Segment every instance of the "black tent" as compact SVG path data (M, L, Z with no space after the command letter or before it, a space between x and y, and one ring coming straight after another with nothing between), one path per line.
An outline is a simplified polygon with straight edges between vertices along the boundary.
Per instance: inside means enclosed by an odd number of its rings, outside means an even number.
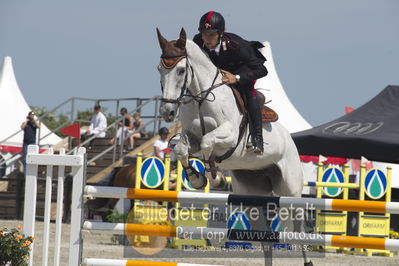
M337 157L354 158L359 158L363 156L370 160L394 163L399 163L399 86L387 86L384 90L368 102L352 112L330 122L311 129L293 134L292 136L301 155L321 155Z

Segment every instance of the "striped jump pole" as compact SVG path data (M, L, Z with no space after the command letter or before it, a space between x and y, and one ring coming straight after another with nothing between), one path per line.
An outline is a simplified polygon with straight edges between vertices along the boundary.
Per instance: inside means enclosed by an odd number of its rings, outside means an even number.
M217 193L208 193L176 191L165 191L141 189L121 188L115 187L85 186L85 196L90 197L113 198L124 198L142 200L164 201L186 203L209 204L222 205L226 204L252 206L264 206L273 205L277 207L326 210L362 212L385 213L399 214L399 202L370 201L360 200L346 200L342 199L316 198L282 197L272 197L256 196L240 195Z
M358 184L350 183L341 183L323 182L314 182L310 181L308 182L304 182L304 186L315 187L328 187L341 188L358 189L359 189L359 185Z
M399 240L379 238L358 237L350 236L333 235L315 234L311 234L299 232L280 232L268 231L242 230L218 228L194 227L183 227L156 225L128 224L120 223L112 223L92 222L86 221L82 227L87 230L106 230L121 234L132 235L144 235L155 236L176 237L186 239L196 238L205 239L211 239L219 241L233 240L234 241L245 241L266 242L290 244L333 246L355 248L361 248L387 250L399 250Z
M83 264L85 266L224 266L222 265L218 265L200 264L182 263L166 262L150 261L146 261L124 260L109 259L93 258L85 258Z

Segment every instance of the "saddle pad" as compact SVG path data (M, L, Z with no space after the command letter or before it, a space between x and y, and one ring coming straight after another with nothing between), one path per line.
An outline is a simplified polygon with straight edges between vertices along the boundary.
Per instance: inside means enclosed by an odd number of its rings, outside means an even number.
M261 111L262 115L262 122L276 122L278 119L278 115L275 111L270 108L266 106L263 106Z
M278 115L275 111L268 107L264 105L265 101L265 97L264 96L261 92L257 91L256 90L257 96L258 98L262 107L261 114L262 112L262 122L274 122L278 120ZM236 103L241 113L245 113L246 111L245 105L243 100L238 90L233 87L231 87L236 100Z

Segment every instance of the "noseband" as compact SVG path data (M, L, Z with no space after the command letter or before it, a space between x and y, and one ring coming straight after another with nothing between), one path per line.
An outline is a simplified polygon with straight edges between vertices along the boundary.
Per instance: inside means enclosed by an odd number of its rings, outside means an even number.
M211 86L207 89L201 92L197 95L193 95L189 92L190 93L185 93L187 90L187 85L188 69L191 68L191 80L193 80L194 74L193 68L188 59L187 55L180 55L167 57L165 56L161 56L161 62L162 66L166 69L173 69L177 64L180 61L184 58L186 58L186 66L185 70L186 72L183 85L182 84L180 96L176 99L161 98L161 101L167 103L177 104L177 105L189 103L193 100L199 103L200 106L205 100L213 102L216 99L212 91L212 90L224 84L223 82L216 84L214 84L220 72L218 68L217 70ZM192 98L186 101L181 100L186 96ZM213 97L213 99L206 99L210 93ZM162 83L161 84L162 93L164 90Z
M185 75L183 84L181 88L181 92L179 97L176 99L161 98L161 101L166 103L170 103L179 105L182 103L182 99L185 95L185 91L187 90L187 86L188 70L190 67L191 71L191 78L192 80L194 76L194 72L192 67L189 63L189 61L187 55L176 55L178 56L168 57L162 56L161 58L161 62L162 66L166 69L173 69L177 64L179 62L183 59L186 58ZM164 89L161 81L161 87L163 93Z

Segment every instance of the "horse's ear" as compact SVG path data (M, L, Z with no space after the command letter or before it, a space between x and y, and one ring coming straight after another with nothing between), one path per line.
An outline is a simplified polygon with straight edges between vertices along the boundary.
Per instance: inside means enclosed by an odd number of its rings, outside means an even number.
M180 34L180 36L176 43L176 46L182 49L184 49L186 45L186 33L184 29L185 28L182 28Z
M157 34L160 46L162 50L163 52L167 44L167 40L162 36L158 28L156 28L157 32Z

